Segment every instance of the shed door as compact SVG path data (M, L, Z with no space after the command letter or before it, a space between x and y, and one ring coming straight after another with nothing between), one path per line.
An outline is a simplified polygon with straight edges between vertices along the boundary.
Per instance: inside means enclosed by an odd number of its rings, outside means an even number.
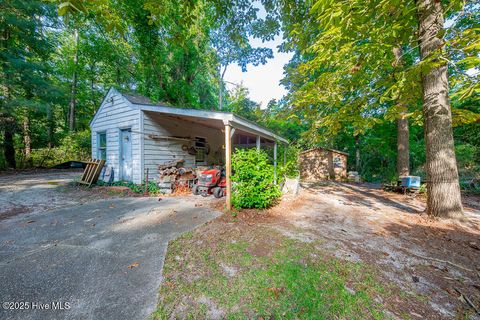
M127 181L132 181L132 173L133 169L132 164L132 142L131 129L127 129L125 130L121 130L121 150L120 161L121 175L121 179Z

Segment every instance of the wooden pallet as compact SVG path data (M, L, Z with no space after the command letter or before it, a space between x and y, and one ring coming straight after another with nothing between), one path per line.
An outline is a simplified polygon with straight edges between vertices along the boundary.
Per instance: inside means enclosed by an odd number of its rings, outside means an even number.
M93 159L93 160L86 162L87 164L81 179L77 183L82 184L89 186L97 182L98 178L105 163L105 160L99 160Z

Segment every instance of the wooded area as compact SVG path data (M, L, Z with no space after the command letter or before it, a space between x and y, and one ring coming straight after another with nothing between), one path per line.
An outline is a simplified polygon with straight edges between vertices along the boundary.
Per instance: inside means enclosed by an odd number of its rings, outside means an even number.
M231 111L274 130L292 142L285 171L295 171L296 154L292 149L303 150L317 146L329 147L350 153L349 168L357 170L366 181L390 182L409 174L421 175L428 188L428 214L435 216L462 216L461 189L479 189L480 137L480 51L480 1L457 1L315 0L213 0L166 1L142 0L114 1L108 0L36 1L4 0L1 5L0 20L0 59L1 67L0 120L1 142L0 168L25 168L90 157L89 124L109 86L137 92L155 101L161 101L177 107ZM272 40L275 35L283 35L282 51L295 53L284 69L283 84L289 92L281 101L272 100L264 110L248 97L248 90L242 86L230 91L226 90L224 76L228 66L236 63L246 70L248 66L266 63L274 54L268 47L252 47L250 39Z

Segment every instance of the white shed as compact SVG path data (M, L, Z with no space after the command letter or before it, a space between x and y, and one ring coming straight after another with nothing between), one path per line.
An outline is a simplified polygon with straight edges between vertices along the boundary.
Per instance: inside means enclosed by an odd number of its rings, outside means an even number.
M176 108L160 104L154 104L148 99L141 96L122 93L111 87L90 124L92 136L92 159L106 159L106 165L113 168L115 180L125 180L140 184L145 178L145 172L148 167L150 179L155 179L158 165L171 160L184 160L184 166L213 165L224 164L226 168L227 184L227 193L230 194L230 168L232 143L243 146L255 146L259 148L263 145L271 145L274 149L274 163L276 168L277 142L288 144L287 140L259 125L231 113L191 109ZM196 149L195 155L188 153L191 147ZM226 203L229 205L229 196Z

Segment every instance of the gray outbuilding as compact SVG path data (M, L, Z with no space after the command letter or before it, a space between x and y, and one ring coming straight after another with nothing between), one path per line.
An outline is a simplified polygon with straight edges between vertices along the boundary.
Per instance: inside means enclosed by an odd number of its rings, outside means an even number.
M114 173L115 181L121 180L130 181L140 184L145 180L145 171L149 171L150 179L156 179L158 165L174 160L184 160L184 166L193 167L199 166L224 165L227 178L227 193L231 195L231 185L230 181L232 142L237 146L250 147L272 146L274 151L274 163L275 169L277 164L277 143L289 143L286 139L259 125L231 113L224 112L177 108L162 104L155 104L143 96L123 93L111 87L90 124L92 136L92 159L106 159L106 166L111 167ZM231 198L227 195L227 208Z

